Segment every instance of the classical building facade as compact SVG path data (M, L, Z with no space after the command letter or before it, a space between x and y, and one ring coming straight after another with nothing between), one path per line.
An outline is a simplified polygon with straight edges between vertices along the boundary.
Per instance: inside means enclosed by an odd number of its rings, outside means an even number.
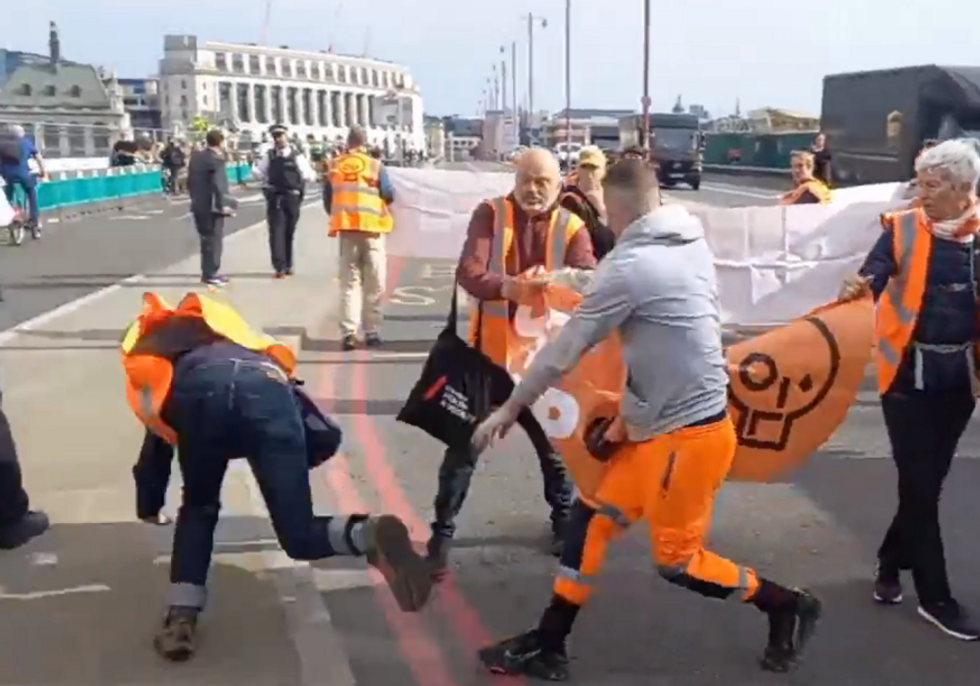
M284 123L297 137L333 140L343 137L351 124L365 127L374 145L407 145L419 150L425 147L422 100L407 67L374 59L321 52L199 40L195 35L169 35L164 37L164 57L160 62L160 91L163 126L178 131L196 118L204 117L236 128L243 137L261 141L272 123Z
M58 29L52 22L49 37L49 54L46 60L36 59L40 56L22 54L15 62L9 52L4 61L13 68L5 73L3 86L0 90L0 126L14 124L23 125L45 157L86 157L108 155L115 140L132 134L129 119L124 107L121 87L112 73L104 68L62 60Z

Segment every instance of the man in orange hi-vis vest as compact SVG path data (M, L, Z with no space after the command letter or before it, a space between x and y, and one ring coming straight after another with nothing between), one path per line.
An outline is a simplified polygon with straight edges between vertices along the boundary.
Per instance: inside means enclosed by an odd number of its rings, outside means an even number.
M289 348L266 334L253 330L229 305L195 293L188 294L174 309L154 293L146 293L143 311L126 331L120 348L129 405L146 430L139 461L134 469L139 519L158 523L176 447L183 480L182 503L176 520L166 615L154 639L155 649L169 661L186 661L195 653L198 619L207 601L207 579L219 515L222 483L231 459L246 458L259 486L280 546L291 559L310 561L336 556L366 557L367 562L382 572L402 610L417 611L426 601L433 586L427 562L413 550L406 525L392 515L325 516L314 514L308 472L338 450L340 438L309 398L300 391L295 377L295 355Z
M343 350L354 350L358 344L358 329L363 328L365 346L376 347L381 346L382 301L386 284L386 236L393 230L393 219L388 207L394 200L394 193L386 170L382 163L370 155L367 149L367 132L359 127L351 127L347 140L347 151L333 160L323 186L324 207L330 216L330 236L339 236L339 272L341 291L341 315L340 324ZM361 311L355 313L354 306L360 299ZM360 288L360 298L356 297Z
M918 598L918 614L949 635L962 640L980 640L980 627L952 595L947 575L939 518L940 495L959 441L974 410L978 386L977 366L980 335L980 308L978 304L977 202L976 187L980 177L980 158L975 141L966 139L945 141L923 152L915 163L919 206L883 216L882 234L857 275L845 283L840 296L845 300L871 292L876 300L876 367L882 410L898 474L898 508L878 552L878 569L873 588L874 600L887 606L903 600L900 572L910 569Z
M478 427L472 442L480 450L512 427L522 409L533 404L592 348L618 331L627 373L618 417L597 421L587 441L597 459L609 465L592 497L575 501L550 603L536 628L480 650L480 659L491 672L560 681L569 679L566 641L580 609L586 603L610 541L633 522L648 521L656 570L669 582L711 599L735 598L761 611L769 621L769 633L761 664L764 669L782 672L791 668L815 628L822 607L810 593L776 583L705 548L713 503L735 457L737 431L727 413L728 373L722 348L720 317L713 258L700 221L678 205L661 206L656 171L643 161L623 160L610 168L603 182L610 228L617 234L617 245L605 258L579 304L555 340L538 350L509 400Z

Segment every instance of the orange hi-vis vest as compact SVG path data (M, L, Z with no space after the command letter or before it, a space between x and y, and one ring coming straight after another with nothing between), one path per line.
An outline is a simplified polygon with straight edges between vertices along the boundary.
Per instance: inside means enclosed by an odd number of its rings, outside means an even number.
M379 182L382 163L360 150L354 150L337 157L331 164L328 176L332 191L329 235L334 236L341 231L358 231L378 234L391 232L393 226L393 221L386 204L380 195Z
M780 205L795 205L803 195L808 191L818 199L820 204L826 204L832 201L832 195L830 189L822 182L816 179L812 179L802 183L792 190L781 196L777 204Z
M882 215L883 227L893 229L893 251L897 272L888 282L878 301L876 309L875 334L877 377L879 392L883 395L891 387L913 335L926 288L930 256L934 239L929 229L929 221L921 208L915 208ZM964 233L977 230L977 221L973 220L964 226ZM980 355L980 344L975 347L975 354Z
M481 313L470 317L469 340L474 345L479 337L481 351L494 362L502 366L506 365L508 350L508 341L512 327L509 301L502 299L481 302ZM514 247L514 204L506 197L500 197L486 201L494 210L494 234L487 272L507 276L507 256ZM566 249L573 236L585 225L580 218L563 208L557 207L552 211L547 233L546 258L544 267L546 271L556 271L564 266ZM518 265L520 270L531 267Z
M121 346L122 363L126 374L126 394L129 405L141 422L151 431L172 444L176 444L177 434L160 416L170 392L175 364L179 355L197 347L222 340L230 341L250 350L264 354L290 377L295 373L296 357L290 348L264 333L253 330L231 306L193 292L184 297L175 309L154 293L145 293L143 297L143 311L125 333Z

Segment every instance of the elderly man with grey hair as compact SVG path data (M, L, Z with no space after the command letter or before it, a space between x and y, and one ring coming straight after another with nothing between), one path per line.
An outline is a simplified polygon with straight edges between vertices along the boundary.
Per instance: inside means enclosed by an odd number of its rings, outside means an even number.
M917 206L882 216L883 231L857 275L844 283L840 294L843 301L870 294L876 299L876 371L883 413L898 477L898 509L878 551L878 568L873 590L874 600L883 605L896 605L902 601L901 571L910 569L918 600L918 614L947 634L962 640L980 640L980 628L953 596L949 585L939 520L939 498L959 441L973 412L978 388L977 372L980 311L978 304L978 230L977 185L980 180L980 155L973 139L948 140L924 152L916 161Z
M12 204L15 190L18 186L22 188L27 198L30 226L36 237L39 235L40 222L36 179L30 168L30 159L35 159L38 165L40 177L45 175L43 161L32 140L26 136L24 128L19 125L10 125L8 129L8 134L0 137L0 177L4 182L4 190L7 200Z

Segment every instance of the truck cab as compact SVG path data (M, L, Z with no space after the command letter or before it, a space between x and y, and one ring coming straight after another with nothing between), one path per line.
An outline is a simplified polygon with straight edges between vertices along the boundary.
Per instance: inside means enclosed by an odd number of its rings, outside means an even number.
M679 183L685 183L695 190L699 190L702 174L702 156L704 145L704 136L700 127L700 121L695 114L654 113L649 115L650 130L643 136L643 115L631 115L620 119L620 142L623 149L642 146L648 141L652 158L657 164L660 183L669 189Z

